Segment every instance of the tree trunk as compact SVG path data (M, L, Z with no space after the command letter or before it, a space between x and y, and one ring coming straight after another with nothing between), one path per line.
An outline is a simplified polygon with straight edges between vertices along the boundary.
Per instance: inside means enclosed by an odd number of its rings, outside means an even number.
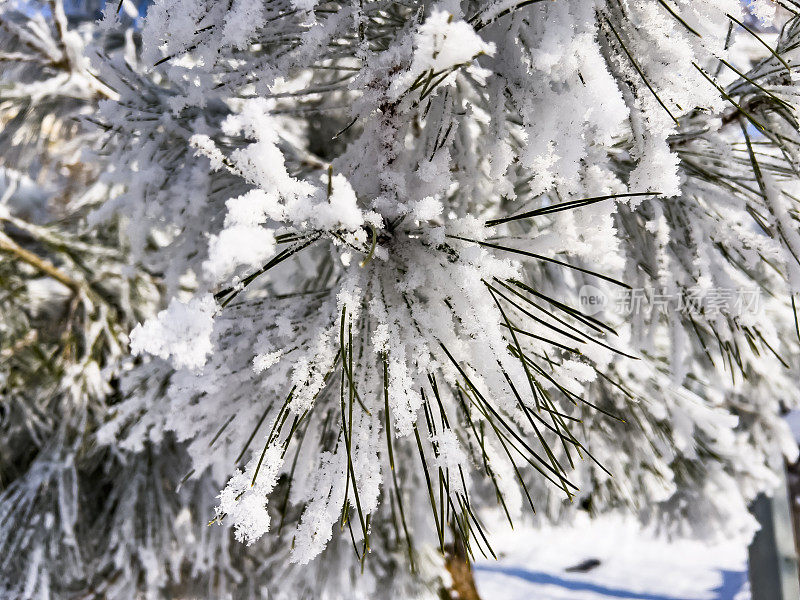
M460 537L455 535L453 544L447 546L447 552L445 556L445 565L451 577L452 582L450 587L441 591L442 600L480 600L474 580L472 567L467 558L466 550Z

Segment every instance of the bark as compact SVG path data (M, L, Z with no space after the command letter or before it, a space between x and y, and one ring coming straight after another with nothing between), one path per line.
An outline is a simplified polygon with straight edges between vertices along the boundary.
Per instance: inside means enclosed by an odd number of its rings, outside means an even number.
M468 559L466 550L460 536L456 535L454 543L446 547L445 565L451 577L451 587L443 589L441 594L442 600L481 600L476 587L471 564Z

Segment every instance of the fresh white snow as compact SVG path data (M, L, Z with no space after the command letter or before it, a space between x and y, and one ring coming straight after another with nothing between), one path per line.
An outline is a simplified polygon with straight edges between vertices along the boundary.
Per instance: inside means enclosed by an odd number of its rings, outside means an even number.
M488 600L750 600L747 588L747 541L742 538L730 538L715 542L706 542L683 538L668 539L641 527L632 519L614 515L597 519L579 518L569 525L512 528L499 524L494 529L494 549L500 551L499 560L482 560L476 564L476 582L482 598ZM591 559L599 559L600 565L586 572L568 572L564 570Z

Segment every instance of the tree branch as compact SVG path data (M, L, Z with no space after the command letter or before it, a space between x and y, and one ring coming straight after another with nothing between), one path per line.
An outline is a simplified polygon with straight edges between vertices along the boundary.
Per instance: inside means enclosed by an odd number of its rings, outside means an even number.
M78 294L83 288L82 284L59 269L48 260L44 259L20 246L7 235L0 230L0 252L4 252L12 255L18 259L32 266L44 274L52 278L66 286Z

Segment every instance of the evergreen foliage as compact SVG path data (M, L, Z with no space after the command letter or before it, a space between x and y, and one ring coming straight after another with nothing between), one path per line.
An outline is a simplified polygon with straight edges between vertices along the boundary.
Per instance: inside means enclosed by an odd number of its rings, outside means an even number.
M470 559L495 556L486 517L567 519L577 511L633 510L642 520L706 535L753 528L745 508L754 495L774 484L775 457L797 451L779 414L797 403L798 343L795 293L800 291L800 127L797 120L800 4L759 0L744 8L735 0L338 0L157 0L140 14L133 2L75 3L0 2L0 254L0 598L326 598L437 597L446 557L460 550Z

